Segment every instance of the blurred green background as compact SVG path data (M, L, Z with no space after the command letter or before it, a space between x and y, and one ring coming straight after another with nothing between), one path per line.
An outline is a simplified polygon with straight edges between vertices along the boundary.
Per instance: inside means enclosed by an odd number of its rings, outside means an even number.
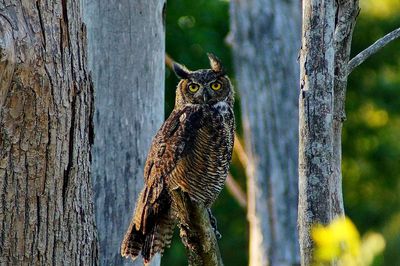
M343 180L344 198L346 214L352 219L362 233L372 230L382 233L386 240L386 252L375 261L375 265L400 265L400 40L396 40L368 59L350 75L346 100L347 120L344 125L343 138ZM353 56L389 32L400 26L400 0L360 0L361 13L358 18L353 39L352 52Z
M343 135L343 183L346 214L353 220L362 234L371 230L382 233L387 241L385 253L376 259L375 265L400 265L400 39L387 46L360 66L350 75L346 100L347 120L344 124ZM229 32L229 1L215 0L168 0L167 4L166 33L166 51L173 59L185 65L190 69L208 68L207 52L213 52L221 59L234 83L235 79L233 71L231 51L225 40ZM214 214L218 220L219 230L223 236L219 243L225 265L248 265L248 226L245 212L225 188L213 208ZM360 0L361 10L354 33L352 52L353 56L387 33L400 26L400 0ZM171 249L167 249L162 259L162 265L187 265L185 251L176 231ZM166 117L173 108L177 79L171 70L166 68ZM245 178L241 167L237 159L233 157L232 174L245 190ZM240 122L240 107L237 99L235 107L238 125L238 134L242 134Z

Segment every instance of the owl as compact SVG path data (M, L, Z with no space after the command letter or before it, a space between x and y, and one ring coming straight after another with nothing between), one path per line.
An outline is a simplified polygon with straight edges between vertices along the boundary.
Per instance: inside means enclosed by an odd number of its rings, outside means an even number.
M144 173L145 185L138 198L132 220L121 245L121 255L135 259L140 253L147 264L156 253L163 253L165 247L169 247L176 222L176 218L173 201L169 193L176 189L180 189L188 194L191 200L203 203L209 209L223 187L228 172L232 154L235 126L233 109L234 99L234 92L231 82L226 74L220 61L216 56L208 53L211 69L201 69L194 72L179 64L174 63L174 71L180 79L176 91L176 96L174 110L158 131L152 142L145 166Z

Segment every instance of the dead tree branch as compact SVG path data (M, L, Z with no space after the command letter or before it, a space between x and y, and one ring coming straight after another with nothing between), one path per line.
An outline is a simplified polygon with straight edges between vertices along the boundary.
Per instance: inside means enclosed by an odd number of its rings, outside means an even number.
M237 201L242 208L246 209L247 205L247 199L246 194L241 187L232 176L230 173L229 173L226 180L226 185L228 190L231 194Z
M178 225L180 229L180 236L187 251L189 264L191 266L222 266L223 264L216 237L211 225L208 212L204 205L200 203L191 201L191 200L188 194L179 189L176 189L171 192L178 220Z
M355 68L361 64L372 55L379 51L382 48L392 41L400 37L400 28L397 28L397 29L387 34L383 37L378 40L370 46L361 52L356 56L352 59L350 61L348 64L348 74L350 74Z
M238 158L241 163L244 169L245 168L246 168L248 164L249 159L248 156L245 151L241 142L236 133L235 132L234 148L234 152L238 157Z
M174 60L170 57L170 55L166 53L165 56L165 63L168 68L172 70L173 68L173 64Z

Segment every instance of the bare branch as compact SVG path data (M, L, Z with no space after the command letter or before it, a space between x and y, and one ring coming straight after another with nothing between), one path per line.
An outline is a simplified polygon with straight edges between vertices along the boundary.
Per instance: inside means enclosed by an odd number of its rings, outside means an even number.
M234 148L234 152L238 157L239 160L244 168L246 168L248 164L249 159L248 156L245 151L241 142L236 133L235 132Z
M232 176L231 173L229 173L226 180L226 184L227 188L230 193L237 201L242 208L246 209L247 205L247 201L246 194L241 187Z
M176 189L171 192L178 220L180 231L180 236L188 254L189 266L222 266L223 264L216 237L211 225L209 215L204 205L200 203L192 201L188 195L188 194L179 189Z
M400 37L400 28L397 28L397 29L389 33L383 37L378 40L370 46L361 52L359 54L349 61L348 66L348 74L349 74L358 66L365 61L365 60L385 46L392 41Z
M165 64L166 64L168 68L172 70L173 68L173 63L174 61L168 53L165 53Z

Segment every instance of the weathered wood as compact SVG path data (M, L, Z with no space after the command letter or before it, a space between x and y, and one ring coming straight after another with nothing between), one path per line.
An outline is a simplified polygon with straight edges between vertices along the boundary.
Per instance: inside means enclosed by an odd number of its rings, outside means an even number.
M209 215L206 208L201 203L193 202L190 198L188 194L179 189L171 191L171 194L174 204L173 204L177 217L180 230L180 236L188 254L188 265L193 266L222 266L223 264L216 237L214 231L211 226Z
M95 228L92 199L92 185L89 173L90 165L90 150L93 137L92 117L93 111L93 88L87 73L86 52L86 30L81 21L79 1L15 1L0 1L0 180L0 265L97 265L97 236Z
M94 181L96 218L100 244L100 265L142 265L142 259L138 259L134 262L121 257L119 248L133 212L137 196L143 185L143 169L146 157L152 138L164 120L164 68L165 38L164 11L165 1L147 0L128 1L84 0L84 17L88 28L89 62L96 91L96 108L94 125L96 134L94 146L92 171ZM159 258L152 261L154 266L159 264Z
M342 134L342 125L346 118L345 111L345 97L347 85L348 70L347 68L350 56L351 44L354 27L359 10L358 0L342 0L337 1L334 38L335 59L334 64L334 98L333 102L334 106L333 121L333 155L332 159L333 171L331 178L329 179L331 194L332 217L344 215L344 208L342 188L342 172L341 168L342 164L342 146L341 142Z
M379 39L371 45L366 49L361 52L356 56L349 61L348 66L348 74L350 74L355 68L361 64L372 55L379 51L381 49L389 43L400 37L400 28L397 28L383 37Z
M231 32L230 41L233 47L233 54L237 85L241 100L243 121L247 153L249 157L247 168L248 204L248 218L250 226L250 248L249 265L291 265L299 263L299 249L296 231L297 201L297 159L298 131L297 94L299 69L296 61L300 44L300 2L295 0L287 1L264 0L248 1L232 0L230 16L231 20Z
M313 224L320 223L327 224L335 217L344 214L342 191L341 152L341 140L342 124L345 119L344 105L347 82L347 69L350 52L352 34L359 9L357 0L342 0L338 1L330 0L321 1L315 0L304 0L303 5L303 21L302 48L300 58L300 67L301 71L300 80L301 89L299 97L300 108L299 121L299 130L300 134L299 145L299 235L302 265L310 265L312 261L313 243L310 236L310 229Z

